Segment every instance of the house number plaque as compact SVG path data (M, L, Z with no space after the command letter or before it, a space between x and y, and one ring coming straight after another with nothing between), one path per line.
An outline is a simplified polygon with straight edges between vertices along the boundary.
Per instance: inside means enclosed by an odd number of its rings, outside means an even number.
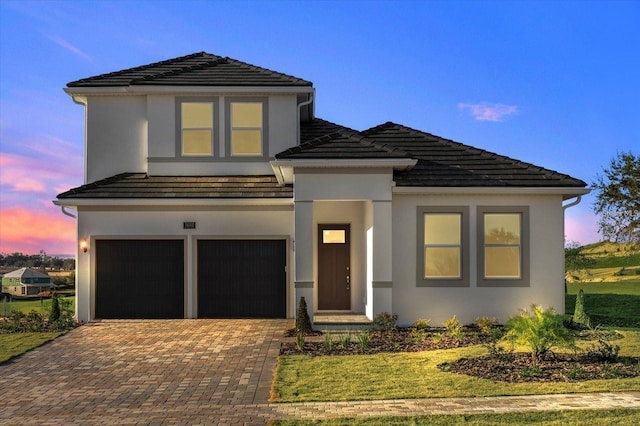
M196 229L196 222L183 222L183 229Z

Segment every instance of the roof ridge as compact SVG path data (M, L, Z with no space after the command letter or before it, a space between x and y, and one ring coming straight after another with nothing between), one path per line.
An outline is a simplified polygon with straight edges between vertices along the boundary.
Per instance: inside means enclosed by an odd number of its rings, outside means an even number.
M227 58L217 57L216 59L212 59L207 61L196 64L180 67L179 69L169 70L165 72L161 72L154 75L145 76L141 78L135 78L131 79L130 84L138 82L147 81L151 81L165 77L177 75L190 71L208 68L208 67L225 63L228 63Z
M303 82L312 83L307 80L303 79L299 77L277 71L262 67L246 62L242 61L226 56L225 55L224 59L230 62L232 62L240 66L247 67L253 70L263 72L267 72L280 77L284 77L294 79Z
M174 58L167 59L148 64L138 66L101 74L73 81L67 84L68 87L72 87L72 85L108 77L112 77L132 72L139 71L150 68L165 65L172 62L181 61L198 57L199 56L216 56L203 51L202 51ZM139 78L134 80L140 80Z

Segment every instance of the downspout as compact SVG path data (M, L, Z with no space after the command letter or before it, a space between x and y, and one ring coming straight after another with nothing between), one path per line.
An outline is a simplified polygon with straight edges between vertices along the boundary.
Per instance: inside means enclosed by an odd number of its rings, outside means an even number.
M314 98L313 93L311 93L308 100L301 103L297 105L298 109L297 110L297 142L296 140L297 145L300 145L300 126L301 108L308 105L312 103Z
M65 213L65 215L75 219L78 217L72 213L68 212L65 208L67 207L65 206L61 206L61 210L64 215Z
M579 196L578 194L576 200L568 204L562 206L563 210L565 211L569 208L578 205L581 201L582 197L581 193Z

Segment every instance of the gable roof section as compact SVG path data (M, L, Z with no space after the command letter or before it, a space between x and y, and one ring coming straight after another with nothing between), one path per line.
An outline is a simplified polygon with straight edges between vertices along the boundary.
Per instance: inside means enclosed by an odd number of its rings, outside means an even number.
M311 82L296 77L246 63L227 57L223 57L203 52L193 54L150 64L86 78L68 83L66 87L118 87L152 85L175 86L312 86Z
M269 198L293 198L293 187L279 184L274 176L149 176L144 173L125 173L72 189L58 195L57 199L226 199Z
M5 274L4 277L9 278L50 278L49 275L40 272L29 268L24 267L17 270L15 270Z
M409 158L406 153L392 146L387 147L378 144L357 131L323 120L315 119L301 127L301 144L277 154L275 158L279 160L284 159L385 159Z
M417 164L408 171L394 171L394 179L397 186L429 187L585 187L587 183L564 174L490 152L472 147L398 124L389 122L361 132L377 144L386 148L406 152L410 157L418 160Z

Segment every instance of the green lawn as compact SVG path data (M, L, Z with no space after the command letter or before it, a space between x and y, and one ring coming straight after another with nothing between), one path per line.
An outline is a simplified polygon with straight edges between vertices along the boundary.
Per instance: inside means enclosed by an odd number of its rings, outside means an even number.
M470 397L612 391L640 391L640 377L627 379L595 380L579 382L545 383L513 383L499 382L443 371L437 367L440 363L453 361L462 357L473 357L486 354L486 349L480 345L472 347L410 353L384 353L373 355L327 356L312 357L303 355L285 356L280 358L274 382L272 400L280 402L369 400L437 397ZM640 352L640 332L621 332L626 337L615 342L621 346L620 356L638 356Z
M585 294L585 309L596 325L611 327L640 328L640 279L614 282L597 283L593 282L581 283L580 282L567 284L567 293L565 301L566 314L573 314L575 306L575 296L581 288Z
M46 299L40 300L39 298L34 300L14 300L11 302L6 302L0 299L0 316L6 316L12 311L20 311L26 314L32 310L34 310L39 313L47 314L49 312L51 305L51 299ZM75 308L75 296L60 297L60 299L68 301L71 304L69 308L73 311Z
M469 426L492 425L517 425L532 424L550 426L583 425L593 424L596 418L598 424L606 425L633 426L640 424L640 409L615 409L613 410L583 410L511 413L459 415L431 415L411 417L366 417L319 420L286 420L270 422L269 425L294 426L321 425L325 426L342 425L355 425L359 426L380 425L411 425L450 426L465 425Z
M28 351L58 337L65 332L51 332L49 333L24 333L0 334L0 363L4 362L12 358Z

